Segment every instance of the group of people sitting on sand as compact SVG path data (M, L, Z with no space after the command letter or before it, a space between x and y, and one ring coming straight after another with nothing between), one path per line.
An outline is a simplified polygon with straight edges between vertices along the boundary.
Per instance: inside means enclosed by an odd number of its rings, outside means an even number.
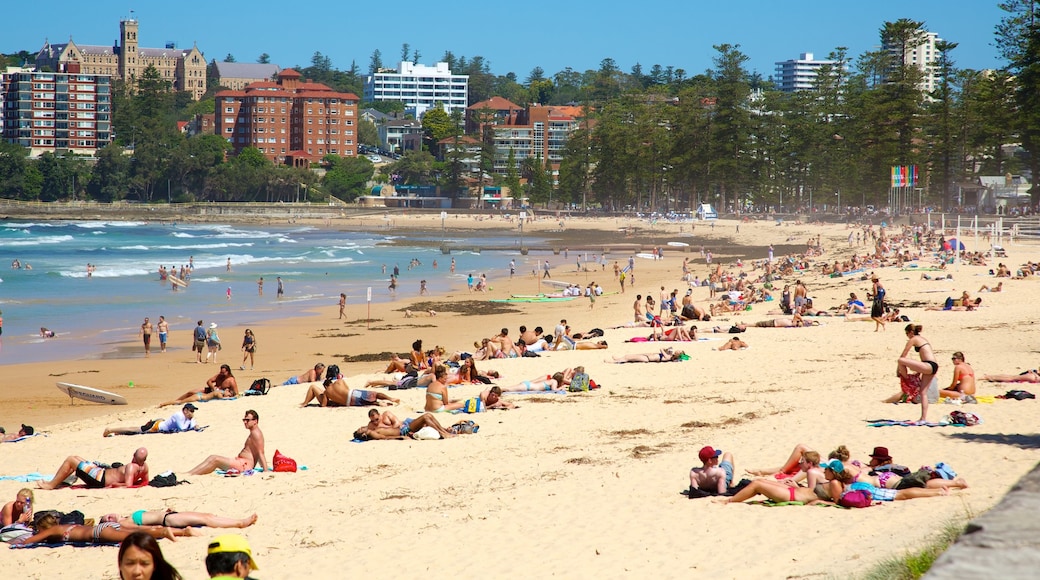
M867 507L874 502L895 501L948 495L950 489L964 489L969 485L943 463L915 471L896 463L886 447L875 447L866 463L851 459L850 451L843 445L829 453L826 461L821 460L821 455L804 444L796 446L782 466L774 468L750 469L746 472L753 477L734 485L735 462L732 454L706 446L699 451L700 466L691 469L688 498L718 496L721 503L741 503L758 496L777 503L795 502L808 505L822 502L852 507Z

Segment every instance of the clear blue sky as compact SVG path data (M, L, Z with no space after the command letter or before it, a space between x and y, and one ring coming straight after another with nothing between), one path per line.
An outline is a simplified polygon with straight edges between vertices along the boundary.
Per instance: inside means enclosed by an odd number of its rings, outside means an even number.
M484 56L497 76L515 71L521 82L536 65L550 75L568 66L580 72L597 68L602 58L611 57L626 72L639 62L647 72L653 64L685 69L689 77L712 67L713 44L738 44L749 59L748 68L770 78L776 63L809 51L823 59L835 46L847 46L852 59L880 44L878 32L884 22L905 18L921 21L945 40L960 43L953 54L957 67L980 69L1002 66L993 46L994 28L1004 13L996 7L996 0L873 0L865 2L834 0L748 0L740 1L668 0L602 3L531 0L520 2L423 1L409 0L381 3L320 2L313 5L257 0L246 2L91 2L52 0L21 18L10 12L0 43L0 52L37 51L46 39L62 43L71 36L77 43L107 45L118 37L118 21L132 14L139 20L141 47L161 47L171 40L184 48L196 43L209 60L221 60L230 52L240 62L253 62L264 51L281 67L307 66L316 50L330 57L335 68L346 70L353 59L365 73L374 49L381 49L385 67L399 60L402 42L420 51L422 64L432 64L449 49L457 56Z

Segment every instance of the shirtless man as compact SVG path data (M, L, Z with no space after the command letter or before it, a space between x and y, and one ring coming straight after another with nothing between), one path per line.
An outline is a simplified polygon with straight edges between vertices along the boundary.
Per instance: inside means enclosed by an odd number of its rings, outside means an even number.
M807 290L801 280L797 280L796 283L793 294L794 303L796 312L800 312L807 302Z
M299 406L304 407L309 405L311 401L317 400L321 407L360 406L377 405L381 406L399 404L399 399L392 398L381 392L357 389L350 389L344 379L326 379L321 387L313 384L309 387L304 402Z
M721 450L717 450L710 446L705 446L699 452L698 457L702 463L701 467L692 468L690 472L690 486L688 494L691 499L703 497L710 495L723 495L732 485L734 470L734 461L731 453L723 454Z
M214 399L235 397L239 396L237 381L233 375L229 365L221 364L219 373L208 379L204 388L190 391L175 400L164 402L159 405L161 407L190 402L202 402Z
M143 341L146 357L150 355L150 349L151 337L155 327L150 322L150 318L146 317L140 328L140 335Z
M322 380L322 376L326 368L323 363L316 363L313 368L305 372L300 375L291 377L281 384L283 385L292 385L315 382Z
M161 352L165 353L166 351L167 339L169 330L169 326L164 316L160 315L157 330L159 335Z
M142 447L136 450L130 463L120 467L111 467L105 468L95 463L78 456L68 456L59 468L54 478L47 482L37 482L38 489L52 490L62 486L67 478L75 474L91 489L126 487L148 483L148 468L146 461L148 452L146 448Z
M8 435L0 426L0 442L7 442L16 440L28 436L35 435L34 427L22 424L21 428L17 433Z
M539 341L544 331L540 326L536 327L533 331L526 328L526 326L520 326L520 339L525 345L529 346Z
M381 413L378 409L370 409L368 413L369 422L367 427L371 429L376 429L385 427L392 428L400 428L403 423L390 411L385 411Z
M739 338L734 336L728 341L721 346L714 350L720 351L731 350L741 350L749 348L748 344Z
M462 409L469 413L481 412L490 409L512 409L516 408L515 404L505 401L501 399L503 388L497 386L493 386L483 391L476 397L469 399L454 401L444 405L443 410L455 410ZM559 385L554 380L553 385Z
M642 295L637 295L635 300L633 304L634 316L634 323L641 323L645 322L645 317L643 311Z
M256 410L247 410L243 419L244 427L250 430L243 448L237 456L233 458L211 455L188 473L192 475L199 475L211 473L217 469L232 470L243 472L253 468L258 464L262 467L265 472L270 470L265 456L264 437L258 425L259 418Z
M425 413L417 418L408 418L398 427L381 426L373 427L371 422L355 431L353 435L356 440L384 440L405 439L413 433L427 426L434 428L444 439L456 436L443 427L431 413Z
M508 336L508 328L502 328L499 334L495 335L491 340L497 343L500 351L508 358L514 358L520 356L521 353L513 342Z
M801 315L796 312L790 317L781 317L759 321L754 324L755 327L769 328L773 327L780 328L804 327L809 326L816 325L817 321L807 321L803 319Z

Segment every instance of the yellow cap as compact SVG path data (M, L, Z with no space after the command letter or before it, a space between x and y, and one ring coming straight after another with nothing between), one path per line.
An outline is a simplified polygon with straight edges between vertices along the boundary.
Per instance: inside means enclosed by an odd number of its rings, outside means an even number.
M243 536L235 534L225 534L217 537L209 544L207 554L243 552L249 556L250 568L253 570L258 570L258 566L253 558L250 546L247 540Z

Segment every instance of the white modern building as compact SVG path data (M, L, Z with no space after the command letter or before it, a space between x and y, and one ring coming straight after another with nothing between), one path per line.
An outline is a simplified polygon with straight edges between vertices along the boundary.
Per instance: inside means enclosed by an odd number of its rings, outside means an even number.
M915 47L906 50L906 63L917 68L924 74L920 87L922 91L930 93L940 84L939 72L936 66L939 55L935 45L943 40L936 33L920 30L922 43ZM896 46L883 45L884 49L897 58L900 48Z
M395 101L404 102L406 110L414 110L416 118L420 118L424 112L438 105L442 106L449 115L456 110L464 115L467 106L468 90L468 75L453 75L446 62L438 62L433 67L401 61L397 70L381 69L379 72L365 76L364 91L364 100L369 101Z
M776 62L774 82L777 88L784 92L790 92L811 89L821 67L828 65L835 65L837 61L825 60L815 60L812 52L800 54L799 58Z

